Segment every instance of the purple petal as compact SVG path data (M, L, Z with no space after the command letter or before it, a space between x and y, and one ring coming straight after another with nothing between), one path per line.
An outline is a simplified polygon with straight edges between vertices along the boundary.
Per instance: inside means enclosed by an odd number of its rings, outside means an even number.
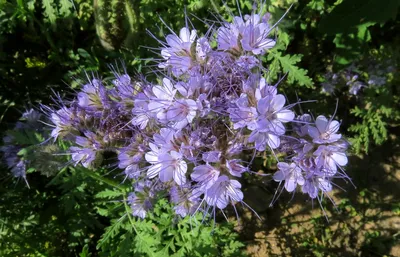
M334 120L330 122L328 128L329 133L331 134L336 133L339 129L340 125L338 121Z
M258 102L257 104L257 108L258 112L262 115L267 113L270 107L271 103L271 97L267 96L268 97L261 98Z
M292 178L285 181L285 189L289 192L293 192L296 188L297 184L295 179Z
M348 159L345 153L340 152L336 152L334 153L333 153L331 157L335 162L337 164L340 166L344 166L348 163Z
M318 116L315 123L317 128L320 133L321 133L325 132L327 128L328 122L327 118L321 115L319 116Z
M295 116L293 111L288 110L283 110L279 111L276 115L278 119L282 122L289 122L293 120Z
M278 170L278 171L274 173L273 177L274 181L279 182L285 180L286 175L284 171L280 170Z
M286 100L284 96L280 94L279 94L274 97L273 98L271 102L271 107L272 105L273 110L278 111L282 109L285 104Z
M268 140L267 144L272 148L270 149L275 149L279 147L280 143L280 139L279 136L274 135L272 134L268 134Z
M179 185L184 185L186 182L186 178L185 174L187 170L187 165L185 161L181 160L182 161L179 161L177 165L174 173L173 174L174 181Z
M162 167L160 163L150 166L148 170L147 171L147 175L149 178L153 178L157 176L159 174Z

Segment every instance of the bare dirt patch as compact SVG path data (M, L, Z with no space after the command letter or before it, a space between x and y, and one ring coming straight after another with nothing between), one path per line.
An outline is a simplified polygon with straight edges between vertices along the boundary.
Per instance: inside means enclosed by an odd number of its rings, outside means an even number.
M250 206L261 206L257 210L261 220L256 217L251 211L247 211L237 229L246 245L246 252L251 256L257 257L272 256L400 256L400 145L398 140L394 139L382 146L377 148L367 156L351 157L348 173L352 178L356 186L356 189L350 184L340 184L346 191L336 189L331 195L336 204L336 208L327 200L324 204L326 217L317 202L312 202L299 193L293 197L284 193L273 207L268 208L268 204L274 192L269 192L261 185L256 185L245 193Z

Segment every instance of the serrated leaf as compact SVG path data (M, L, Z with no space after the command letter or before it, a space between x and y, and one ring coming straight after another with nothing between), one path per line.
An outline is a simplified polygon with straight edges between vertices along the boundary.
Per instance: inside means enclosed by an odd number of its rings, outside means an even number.
M102 191L95 195L97 196L94 197L99 198L103 198L110 199L122 196L123 194L124 193L120 191L116 191L107 189L103 191Z
M47 18L49 22L53 25L55 25L57 18L57 11L55 8L53 4L54 4L53 0L43 0L42 4L44 9L44 14Z
M271 51L272 56L279 61L279 63L282 68L283 72L288 73L288 82L291 83L297 82L299 85L308 87L312 87L313 83L310 77L307 76L307 71L296 66L297 63L301 61L301 56L299 55L287 55L283 56L282 57L281 52L275 51Z
M126 216L125 214L124 216L123 216L117 220L115 220L113 224L110 226L106 228L106 232L103 234L96 247L96 249L100 249L104 244L109 242L110 239L114 237L121 231L125 224L124 223Z
M109 215L109 211L106 209L98 207L96 207L97 212L99 215L107 217Z
M60 14L64 17L68 17L71 13L71 9L72 11L73 5L72 0L60 0L60 4L59 2L60 8L59 10Z

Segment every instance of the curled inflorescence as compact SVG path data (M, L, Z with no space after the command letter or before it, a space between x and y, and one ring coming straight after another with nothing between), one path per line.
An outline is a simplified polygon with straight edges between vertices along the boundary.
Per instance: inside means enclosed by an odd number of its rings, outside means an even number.
M296 104L288 104L284 95L278 93L277 85L270 85L265 78L267 71L260 58L276 45L274 25L269 24L269 15L253 14L234 18L231 23L226 22L216 23L203 37L188 26L181 29L178 35L172 32L161 42L161 60L157 65L161 69L158 83L152 83L142 79L134 81L125 73L114 72L115 78L112 82L95 78L85 85L73 101L66 103L60 100L57 108L44 107L54 126L51 135L54 139L67 140L75 144L69 149L74 165L80 164L87 168L95 168L101 165L105 152L115 152L118 156L118 167L123 170L124 179L132 180L135 190L127 197L134 215L144 218L147 211L151 209L159 192L167 192L177 214L183 217L201 211L205 213L243 202L244 197L239 179L244 173L255 174L251 169L252 161L266 151L279 158L278 171L272 176L289 192L293 192L297 187L314 199L332 190L332 178L347 178L342 167L347 164L346 150L348 145L338 132L340 122L320 115L315 119L309 114L296 115L293 108Z

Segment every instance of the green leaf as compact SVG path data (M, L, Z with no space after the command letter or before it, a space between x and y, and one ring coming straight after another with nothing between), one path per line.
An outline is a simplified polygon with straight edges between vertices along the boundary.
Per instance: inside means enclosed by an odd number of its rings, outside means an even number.
M55 7L54 8L54 4L53 0L43 0L42 4L43 4L44 11L44 15L47 17L49 22L53 25L55 25L57 17L57 11Z
M288 73L288 82L292 84L292 83L297 82L299 85L308 87L312 87L313 83L310 77L308 76L307 75L307 71L296 66L297 63L301 61L301 55L288 55L282 56L281 52L277 51L271 51L270 53L272 57L267 57L270 59L274 58L274 59L278 60L280 65L282 68L283 72ZM276 63L272 62L274 63L271 66L275 65L276 67Z
M91 255L91 253L89 253L89 246L87 245L85 245L82 250L82 251L79 255L79 257L90 257Z
M109 211L106 209L98 207L96 207L97 212L99 215L107 217L109 215Z
M105 189L105 190L98 193L95 197L98 198L103 198L103 199L105 198L110 199L122 196L123 194L123 192L114 190Z
M71 15L71 11L73 7L73 0L60 0L60 4L59 2L60 7L59 11L60 13L63 17L67 17Z
M116 220L114 220L112 225L106 228L106 231L102 236L97 245L97 249L100 249L104 244L109 242L111 238L115 237L124 227L125 225L124 220L125 222L126 215L125 215L120 218Z

